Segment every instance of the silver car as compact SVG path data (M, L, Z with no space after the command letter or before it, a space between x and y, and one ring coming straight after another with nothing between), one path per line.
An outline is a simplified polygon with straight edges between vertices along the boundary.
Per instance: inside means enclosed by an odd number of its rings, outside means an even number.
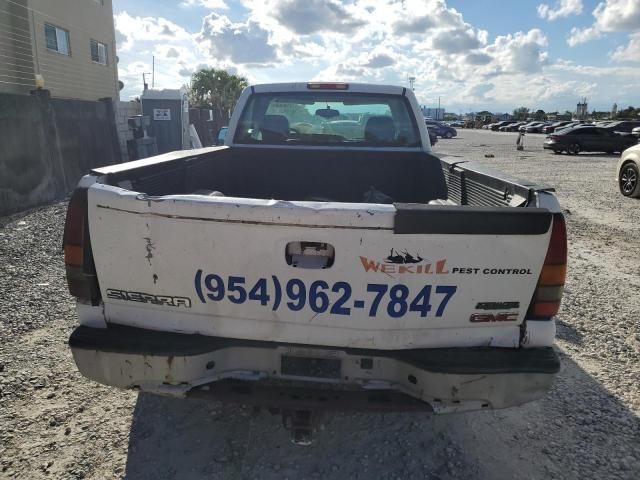
M621 158L618 165L618 177L617 179L620 191L624 196L636 198L640 198L640 144L631 147L622 152Z

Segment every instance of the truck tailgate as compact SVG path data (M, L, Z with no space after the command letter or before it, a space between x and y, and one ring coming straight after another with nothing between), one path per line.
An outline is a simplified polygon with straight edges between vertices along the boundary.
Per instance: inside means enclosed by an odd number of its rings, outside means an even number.
M463 346L519 346L520 330L540 273L549 242L551 214L528 208L474 209L450 206L416 214L410 208L401 212L393 205L299 202L188 195L154 197L95 183L88 192L90 237L107 322L150 329L299 344L386 349ZM517 229L505 225L505 211L522 226L536 218L538 227Z

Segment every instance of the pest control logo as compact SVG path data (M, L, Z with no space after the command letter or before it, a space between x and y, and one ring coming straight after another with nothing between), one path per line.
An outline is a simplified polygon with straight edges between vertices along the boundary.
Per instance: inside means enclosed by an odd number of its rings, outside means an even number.
M414 256L410 254L405 250L401 253L392 248L389 256L385 259L385 263L400 264L414 264L422 262L423 258L417 252Z
M362 256L359 257L365 272L378 272L388 274L425 274L429 275L434 274L448 274L449 272L446 266L446 259L441 259L436 261L432 261L424 258L421 253L415 252L409 252L407 249L399 250L392 248L387 256L381 260L377 260Z

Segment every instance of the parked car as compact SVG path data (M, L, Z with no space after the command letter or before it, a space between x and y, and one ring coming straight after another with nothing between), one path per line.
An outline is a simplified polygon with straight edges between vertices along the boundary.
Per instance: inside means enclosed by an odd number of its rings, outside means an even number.
M216 145L219 146L224 145L226 135L228 130L228 126L222 126L218 131L216 137Z
M542 129L542 133L546 133L547 134L552 133L557 129L561 128L573 122L569 121L559 121L553 123L549 125L544 126Z
M522 121L518 122L517 122L505 125L499 128L499 131L506 132L513 132L518 131L519 127L520 127L526 124L528 122Z
M636 137L639 138L640 138L640 126L632 129L631 134Z
M615 122L609 122L606 126L602 127L615 131L620 132L631 133L633 129L640 126L640 121L619 121Z
M429 136L431 146L434 146L437 142L437 135L434 129L427 124L427 128Z
M510 121L502 121L495 123L491 124L491 128L489 128L493 131L498 131L500 127L502 127L516 122L512 120Z
M558 132L562 130L568 129L579 126L590 126L594 125L594 123L585 121L572 121L572 122L564 126L557 128L553 133Z
M640 144L636 144L621 153L621 158L618 165L618 183L620 191L624 196L636 198L640 198Z
M523 132L525 132L527 127L528 127L539 122L535 121L529 121L522 125L518 128L518 131Z
M548 124L546 122L538 121L539 122L534 122L525 127L524 131L527 133L541 133L541 129Z
M442 123L437 121L427 120L426 123L427 127L435 132L437 136L449 139L453 137L457 136L457 132L455 128L446 125Z
M621 134L604 128L589 125L573 127L569 129L565 129L555 132L547 137L544 142L543 147L554 151L554 153L566 152L574 155L580 153L581 151L613 153L622 151L637 143L637 139L630 135Z
M463 128L464 126L464 122L459 120L448 123L450 124L447 125L451 127Z

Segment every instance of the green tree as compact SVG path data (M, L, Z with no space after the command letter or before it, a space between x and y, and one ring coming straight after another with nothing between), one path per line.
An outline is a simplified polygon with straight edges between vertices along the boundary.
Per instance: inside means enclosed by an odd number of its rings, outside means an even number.
M513 115L515 119L520 121L525 120L529 117L530 109L526 107L521 107L514 109L513 114Z
M546 113L543 111L545 110L538 109L533 115L534 119L538 121L542 121L546 119Z
M619 119L637 119L639 114L640 114L640 108L637 109L631 106L630 106L625 109L621 110L618 111L616 117Z
M227 124L236 103L243 89L247 87L248 83L247 79L241 76L234 75L224 70L212 68L207 69L205 68L193 73L189 88L189 98L192 105L213 110L216 127L222 126Z

